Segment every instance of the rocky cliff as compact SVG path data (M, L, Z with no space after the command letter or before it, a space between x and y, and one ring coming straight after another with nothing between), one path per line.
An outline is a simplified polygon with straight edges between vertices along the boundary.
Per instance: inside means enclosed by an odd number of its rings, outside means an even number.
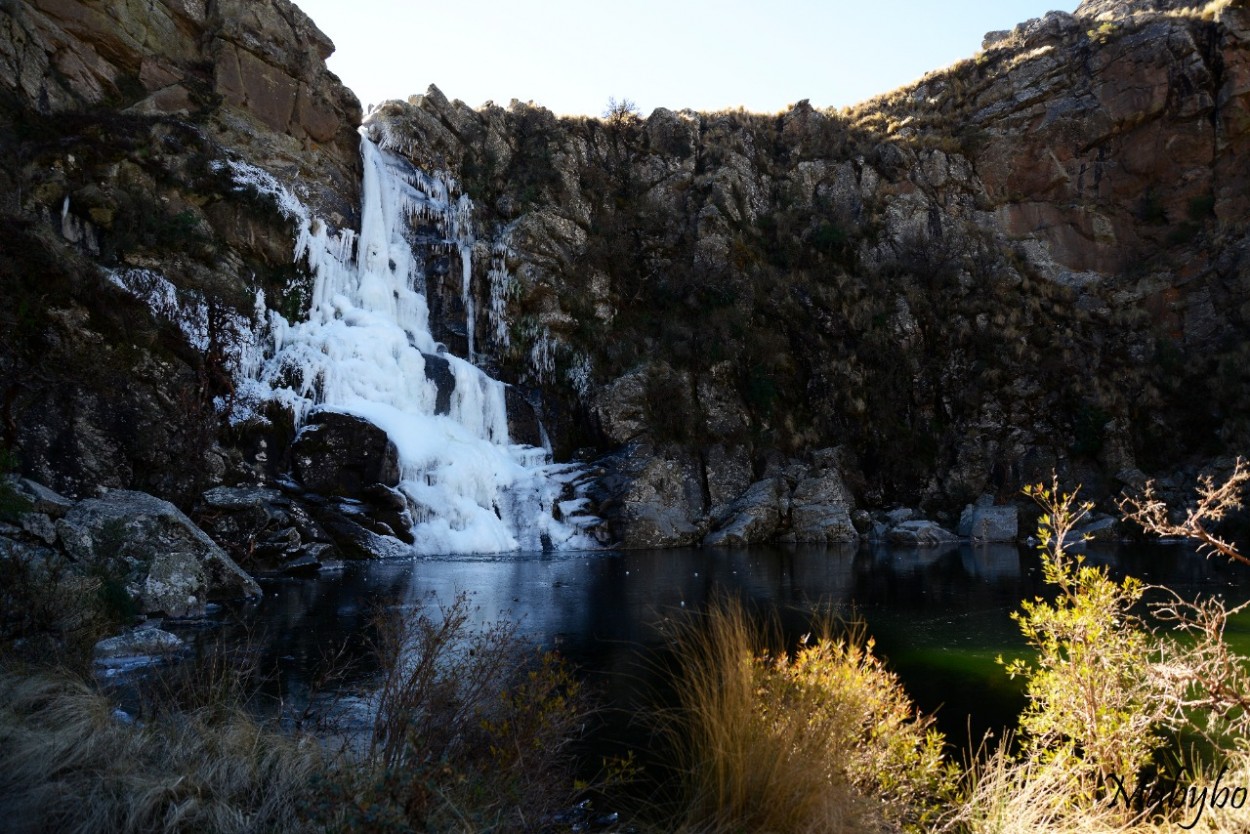
M24 472L72 496L92 495L100 487L145 489L188 508L203 489L234 475L244 462L222 435L235 384L230 364L260 290L272 306L298 309L306 277L293 262L293 225L272 200L239 189L228 165L242 161L292 187L331 224L357 223L360 104L324 66L333 44L288 0L184 0L113 2L98 0L34 0L0 4L0 275L5 303L0 311L0 439Z
M488 352L501 372L542 392L558 449L591 458L606 454L600 509L627 542L684 543L746 522L729 509L748 495L769 496L751 518L754 539L843 536L843 518L813 534L793 513L801 483L819 477L834 447L848 488L843 507L920 504L933 513L954 513L981 495L1010 501L1021 485L1054 469L1098 495L1247 446L1247 177L1250 13L1241 2L1093 2L988 35L982 54L846 112L819 111L802 102L777 115L620 110L602 119L561 119L528 103L472 109L438 91L387 104L370 118L371 135L429 169L451 171L473 198L495 268L477 275L477 333L494 333ZM455 344L458 286L450 280L430 292L452 323L444 338Z
M820 111L802 101L780 114L615 111L602 119L558 118L531 103L473 109L436 90L371 113L369 135L474 201L469 301L451 252L430 246L424 266L436 338L514 384L509 409L535 406L560 458L578 457L595 476L586 498L625 545L849 540L873 528L865 509L907 504L954 522L965 504L1012 500L1021 485L1054 469L1098 495L1248 448L1250 286L1246 155L1250 148L1250 12L1242 1L1089 0L1072 15L1057 13L987 36L983 53L846 112ZM271 484L287 472L283 418L260 430L231 424L236 352L256 297L294 321L308 308L307 265L292 263L292 218L262 190L240 190L230 172L243 163L276 178L332 226L356 226L359 105L323 65L332 45L288 0L168 0L118 3L36 0L0 6L0 267L0 433L22 472L75 497L109 486L149 491L189 509L208 487ZM274 491L206 498L211 524L253 548L257 529L329 546L304 512ZM242 530L225 510L237 504L260 519ZM394 524L376 522L368 535L393 538Z

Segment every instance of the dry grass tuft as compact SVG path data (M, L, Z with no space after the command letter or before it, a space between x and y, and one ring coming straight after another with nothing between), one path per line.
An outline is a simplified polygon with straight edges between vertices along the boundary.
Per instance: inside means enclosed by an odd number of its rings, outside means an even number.
M313 778L327 766L317 745L309 737L294 737L268 730L244 714L171 713L141 726L118 715L110 701L81 681L52 675L20 676L0 674L0 811L8 831L111 832L226 832L302 830L300 809L308 800Z
M738 602L724 602L712 607L703 623L689 623L678 631L678 708L664 729L676 755L683 791L681 822L690 831L860 832L887 825L923 831L952 792L953 770L942 760L942 737L931 729L929 719L918 715L896 679L872 653L872 644L853 635L835 638L829 632L791 655L777 651L776 629L760 628Z

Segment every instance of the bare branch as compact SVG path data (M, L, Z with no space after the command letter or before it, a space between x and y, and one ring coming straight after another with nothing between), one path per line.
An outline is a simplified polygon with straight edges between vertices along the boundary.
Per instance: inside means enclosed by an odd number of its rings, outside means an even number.
M1250 466L1245 459L1238 457L1233 472L1223 483L1217 484L1212 476L1204 475L1199 478L1198 500L1195 506L1188 508L1184 519L1179 524L1172 521L1166 504L1156 493L1153 481L1148 483L1140 496L1126 496L1116 503L1125 518L1136 522L1149 533L1163 537L1184 537L1198 542L1199 551L1207 555L1218 553L1231 560L1250 565L1250 559L1240 553L1234 545L1210 532L1208 525L1221 521L1230 513L1243 507L1241 495L1250 478Z

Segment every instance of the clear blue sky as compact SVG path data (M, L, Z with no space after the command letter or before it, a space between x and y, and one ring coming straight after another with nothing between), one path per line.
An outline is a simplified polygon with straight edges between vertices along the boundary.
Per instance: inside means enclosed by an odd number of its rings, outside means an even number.
M805 97L816 107L846 107L977 53L985 31L1007 28L1052 9L1073 12L1078 0L775 0L767 5L759 0L643 0L609 3L592 0L454 0L420 4L407 0L294 0L338 46L328 64L366 105L422 92L433 82L447 95L477 107L489 99L506 106L511 99L531 100L560 114L601 114L610 98L633 100L645 115L655 108L710 110L741 106L756 112L774 112Z

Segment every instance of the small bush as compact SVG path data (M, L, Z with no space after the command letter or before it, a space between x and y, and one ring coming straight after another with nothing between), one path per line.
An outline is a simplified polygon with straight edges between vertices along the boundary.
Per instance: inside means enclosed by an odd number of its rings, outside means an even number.
M1075 529L1092 505L1077 505L1075 495L1060 493L1057 483L1048 488L1038 485L1025 491L1045 509L1038 526L1044 579L1059 592L1053 602L1038 599L1022 603L1022 610L1013 615L1037 656L1032 663L1019 659L1006 665L1009 675L1026 677L1029 703L1020 719L1027 756L1043 768L1059 767L1053 774L1068 778L1065 794L1085 806L1093 804L1109 779L1136 780L1162 742L1155 732L1167 711L1150 671L1160 655L1157 641L1132 610L1142 597L1143 584L1130 577L1118 583L1109 578L1105 568L1083 565L1083 557L1067 554Z
M854 634L835 638L830 632L790 654L776 650L739 603L727 602L712 607L702 630L690 623L677 634L678 672L676 686L679 708L669 717L664 734L673 748L682 785L680 820L695 831L861 832L884 824L925 831L953 790L954 770L942 757L943 739L915 709L896 678L873 653L873 644Z
M501 621L476 631L470 624L470 600L463 594L437 612L390 612L378 618L376 649L384 673L370 748L361 765L329 789L321 806L327 817L316 821L336 831L434 830L527 830L527 820L541 819L573 804L576 794L570 745L586 722L587 700L567 665L552 654L534 654L517 636L515 623Z

